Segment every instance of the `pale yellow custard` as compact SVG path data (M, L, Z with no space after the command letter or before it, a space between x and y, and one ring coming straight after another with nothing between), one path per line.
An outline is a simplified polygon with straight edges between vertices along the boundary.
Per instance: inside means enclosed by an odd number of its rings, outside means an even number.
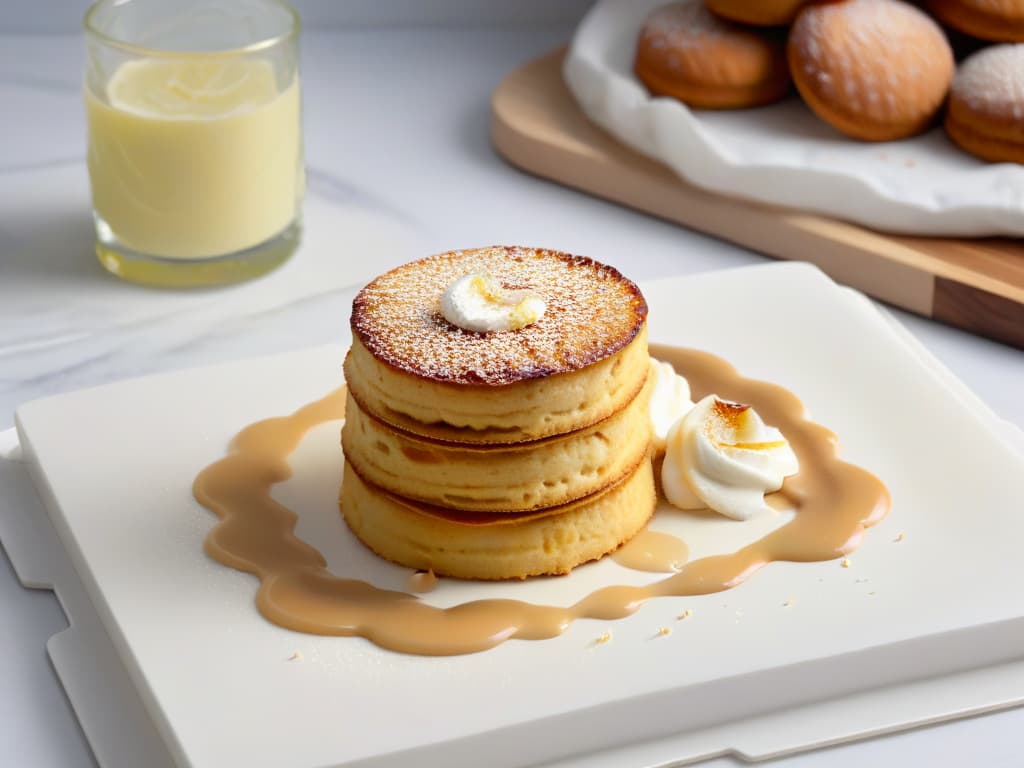
M103 96L84 88L89 134L88 158L94 209L119 243L142 254L184 259L208 258L234 253L260 244L283 231L294 221L303 185L299 84L297 78L280 87L270 62L258 59L211 59L150 59L125 62L112 76Z

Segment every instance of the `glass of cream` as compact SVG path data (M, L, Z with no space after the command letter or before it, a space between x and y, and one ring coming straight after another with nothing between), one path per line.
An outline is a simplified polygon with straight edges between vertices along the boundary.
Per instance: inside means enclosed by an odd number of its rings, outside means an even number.
M98 260L109 271L129 281L162 286L206 286L236 282L259 276L286 261L298 245L304 180L298 52L299 18L292 8L277 0L99 0L84 18L87 58L84 93L88 130L88 161Z

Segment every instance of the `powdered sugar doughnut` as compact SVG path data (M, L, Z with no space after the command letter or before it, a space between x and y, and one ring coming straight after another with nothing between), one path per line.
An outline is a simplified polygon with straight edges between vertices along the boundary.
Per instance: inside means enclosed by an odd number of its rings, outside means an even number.
M640 33L635 64L636 74L654 95L672 96L693 107L711 109L727 109L757 106L776 101L787 93L790 83L783 39L776 30L759 30L748 28L717 18L708 11L701 0L683 0L657 9L647 19Z
M1004 42L1024 42L1024 0L929 0L928 7L943 23L954 29L985 40Z
M930 17L912 5L896 0L846 0L803 7L791 31L787 51L795 85L812 111L835 128L852 137L869 141L886 141L912 136L928 128L942 105L952 80L954 65L953 53L942 30Z
M790 24L806 0L706 0L707 8L717 15L738 22L762 26L774 26Z
M962 63L954 79L945 124L948 135L966 151L988 161L1024 163L1024 44L1005 44L987 48L972 55Z

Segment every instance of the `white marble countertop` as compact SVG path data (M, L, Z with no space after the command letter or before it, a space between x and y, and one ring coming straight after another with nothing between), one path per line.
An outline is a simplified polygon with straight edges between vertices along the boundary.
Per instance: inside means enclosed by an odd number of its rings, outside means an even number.
M551 19L542 25L392 28L305 33L303 53L306 153L321 197L367 213L403 235L385 257L371 251L351 266L353 277L375 273L406 259L454 247L500 243L542 245L586 254L615 265L639 280L758 263L757 255L519 173L501 162L488 143L488 96L506 71L566 40L572 27ZM12 426L14 407L28 399L134 375L315 345L343 338L352 291L351 286L273 301L275 275L265 278L260 301L208 292L195 311L139 314L141 289L119 286L94 263L88 238L34 261L24 253L17 206L0 206L0 430ZM45 640L66 624L53 595L21 589L5 557L0 558L0 764L77 767L95 764L45 654ZM0 188L9 191L38 170L84 171L84 121L79 101L80 43L75 35L0 35L0 135ZM1024 709L1000 713L777 761L780 766L900 764L1017 766ZM1024 428L1024 354L897 311L896 317L1003 418ZM96 296L113 296L109 323L85 314ZM4 301L3 284L17 287L20 301ZM84 209L70 231L88 233ZM719 768L739 765L727 756L707 764ZM40 314L25 317L26 296ZM339 259L353 256L339 245Z

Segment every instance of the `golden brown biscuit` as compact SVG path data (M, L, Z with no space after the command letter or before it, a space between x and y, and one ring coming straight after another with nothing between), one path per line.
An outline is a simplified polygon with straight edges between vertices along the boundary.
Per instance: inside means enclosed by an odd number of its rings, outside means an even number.
M732 21L761 26L777 26L790 24L796 16L799 9L807 0L705 0L707 8L717 15Z
M759 106L779 100L788 92L790 82L783 38L776 31L745 28L711 14L700 0L683 0L657 9L646 20L640 32L634 68L638 77L654 95L673 97L694 108L711 109L732 109Z
M928 7L939 20L953 29L981 39L999 42L1024 42L1024 0L928 0Z
M344 365L350 393L364 411L401 430L448 442L504 444L533 440L590 426L621 410L642 389L649 367L646 340L647 306L636 286L614 269L587 258L541 249L494 247L444 253L399 267L375 279L355 297L352 316L353 343ZM548 307L539 321L515 330L490 333L468 332L451 325L440 314L440 296L451 281L484 270L508 288L529 288L543 294Z
M888 141L912 136L929 128L944 101L953 76L954 60L948 41L939 26L921 10L898 0L843 0L804 6L791 30L788 47L790 64L795 85L808 105L820 118L848 136L868 141Z
M366 482L346 461L339 505L349 527L360 540L381 557L410 567L459 578L492 580L567 573L579 564L602 557L633 537L650 519L657 502L650 459L645 457L635 469L618 483L592 495L566 505L518 515L457 513L395 496Z
M947 134L963 149L987 161L1024 163L1024 44L1005 44L991 47L975 53L961 64L953 81L945 123Z

